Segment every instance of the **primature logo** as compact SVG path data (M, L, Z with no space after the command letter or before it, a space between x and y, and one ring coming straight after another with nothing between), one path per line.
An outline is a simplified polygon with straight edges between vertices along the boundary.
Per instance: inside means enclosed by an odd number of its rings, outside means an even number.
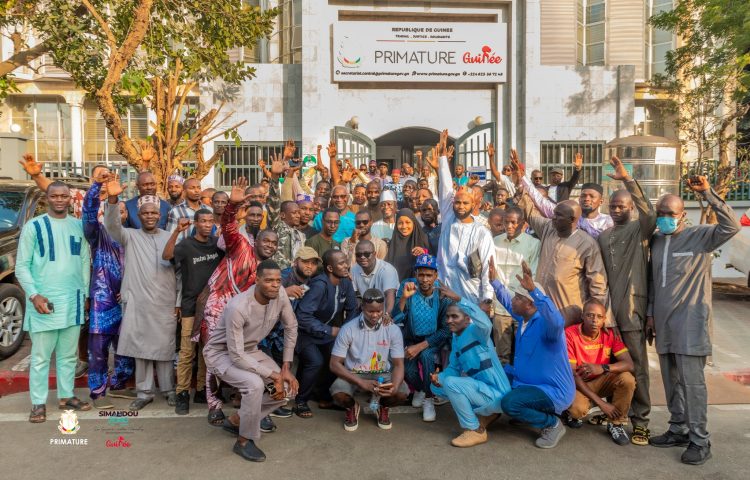
M491 47L486 45L482 47L482 53L480 54L474 55L470 52L465 52L463 56L463 63L474 64L498 64L502 62L502 58L494 52L492 51Z
M361 56L349 47L346 43L349 39L349 37L343 37L342 41L339 45L337 55L337 59L341 66L348 68L360 68L362 59Z
M68 435L76 434L80 430L80 426L78 421L77 416L74 410L65 410L61 415L58 426L58 430L63 434Z

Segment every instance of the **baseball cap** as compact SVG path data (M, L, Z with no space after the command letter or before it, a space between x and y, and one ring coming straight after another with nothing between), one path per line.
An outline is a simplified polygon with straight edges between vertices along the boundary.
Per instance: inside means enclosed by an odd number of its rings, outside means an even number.
M528 291L523 287L519 285L510 288L509 290L516 294L520 295L532 301L534 300L531 295L529 291ZM539 289L542 294L546 294L542 286L538 282L534 282L537 289Z
M563 169L559 167L556 167L550 170L551 173L555 173L563 175L564 174L564 170Z
M303 246L296 252L295 259L305 260L309 260L314 259L319 261L321 260L316 250L311 247L307 246Z

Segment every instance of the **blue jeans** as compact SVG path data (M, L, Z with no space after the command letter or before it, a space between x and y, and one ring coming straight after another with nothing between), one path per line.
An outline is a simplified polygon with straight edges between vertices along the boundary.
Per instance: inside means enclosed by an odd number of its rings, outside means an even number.
M555 425L557 421L554 405L552 401L541 389L531 386L521 386L512 390L504 396L501 402L502 410L512 418L540 429L550 427Z

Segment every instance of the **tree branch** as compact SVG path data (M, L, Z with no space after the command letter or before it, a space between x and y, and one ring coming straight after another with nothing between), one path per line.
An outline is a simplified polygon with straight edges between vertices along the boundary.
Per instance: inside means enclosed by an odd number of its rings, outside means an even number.
M107 39L107 42L110 48L110 66L112 61L112 56L117 50L117 44L116 39L109 26L93 5L87 0L82 0L83 4L89 12L94 18L100 26L104 32Z
M10 73L20 67L27 65L32 61L48 52L50 48L44 41L28 49L17 52L4 61L0 62L0 76L4 76Z

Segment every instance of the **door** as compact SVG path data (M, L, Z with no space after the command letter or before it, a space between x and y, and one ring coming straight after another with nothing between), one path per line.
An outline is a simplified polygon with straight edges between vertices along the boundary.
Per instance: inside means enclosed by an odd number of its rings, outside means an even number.
M356 168L362 163L366 163L376 158L376 149L374 140L356 130L346 127L338 126L334 128L334 140L337 146L337 158L342 160L348 157Z
M472 128L455 141L456 149L455 158L457 163L463 164L468 169L471 167L481 167L489 168L486 150L488 143L496 144L496 122L490 122Z

